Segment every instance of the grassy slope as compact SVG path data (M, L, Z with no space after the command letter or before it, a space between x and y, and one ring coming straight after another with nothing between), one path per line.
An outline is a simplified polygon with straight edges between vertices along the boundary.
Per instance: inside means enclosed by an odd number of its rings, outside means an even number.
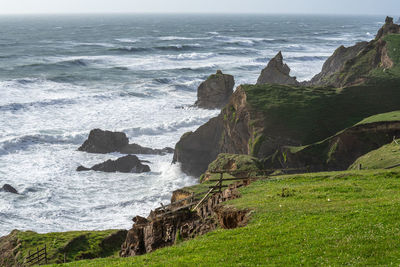
M115 247L112 249L102 249L99 245L104 238L117 231L118 230L108 230L104 231L85 231L63 232L40 234L31 231L19 232L17 236L21 243L21 247L17 250L21 252L21 256L18 260L22 263L24 259L28 254L29 249L32 252L36 251L36 248L42 248L46 244L49 262L52 263L58 263L63 262L65 253L67 261L73 261L78 259L82 259L90 255L91 258L117 255L121 247ZM71 248L67 248L63 250L69 242L75 238L82 236L83 235L87 238L76 239Z
M269 84L261 85L242 85L246 92L248 104L256 110L264 113L264 126L269 135L288 137L299 141L303 144L310 144L324 139L356 123L369 116L400 109L400 64L400 34L386 36L385 40L388 44L388 53L395 65L390 69L377 68L368 74L369 79L367 83L339 89L328 87L316 87L273 85Z
M381 122L400 121L400 110L396 111L374 115L366 118L354 125L354 126L372 123ZM340 131L334 135L327 138L323 140L309 145L297 147L290 147L290 151L293 153L296 153L313 146L318 147L316 146L321 146L328 145L330 139L331 139L339 135L345 131L347 130L345 129ZM327 150L324 146L323 148L317 149L317 154L322 153L321 151L325 151Z
M393 142L378 149L370 152L357 159L348 169L355 169L359 168L360 163L363 169L377 169L388 168L400 164L400 139L396 140L399 144Z
M395 111L386 113L379 114L372 116L369 117L356 124L357 125L372 123L378 122L393 121L400 121L400 110L397 110L399 111Z
M134 265L159 266L181 265L186 266L225 266L240 265L244 266L265 265L329 265L333 266L350 265L400 265L400 196L398 192L400 188L400 167L391 171L354 171L283 176L277 179L259 181L241 190L242 198L226 203L241 208L250 208L254 210L251 221L246 227L230 230L218 230L201 237L139 257L116 259L101 259L71 263L66 266L130 266ZM280 197L283 188L292 193L289 197Z

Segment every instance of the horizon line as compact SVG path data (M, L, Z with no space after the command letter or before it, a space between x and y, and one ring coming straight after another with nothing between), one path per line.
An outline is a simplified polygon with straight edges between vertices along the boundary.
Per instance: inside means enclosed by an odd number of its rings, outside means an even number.
M391 16L396 19L396 16L384 14L379 14L365 13L361 14L357 13L345 13L343 14L323 12L321 13L295 12L291 13L269 12L189 12L152 12L148 11L138 12L126 12L112 11L110 12L34 12L6 13L1 13L0 11L0 16L10 16L29 15L27 16L35 15L39 16L46 15L46 16L53 15L287 15L322 16Z

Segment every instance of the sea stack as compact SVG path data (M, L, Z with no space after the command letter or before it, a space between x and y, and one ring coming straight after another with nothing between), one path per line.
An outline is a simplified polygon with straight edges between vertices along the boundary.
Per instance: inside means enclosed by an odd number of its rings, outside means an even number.
M233 75L223 74L221 70L217 70L216 74L209 76L207 80L200 84L198 88L197 95L198 98L195 105L201 108L210 109L216 109L224 107L228 102L229 98L233 92L233 88L235 83Z
M269 62L266 68L263 69L257 81L257 84L278 84L293 85L297 85L300 83L296 79L296 77L292 77L289 75L290 69L287 64L284 64L282 54L280 50L279 53L273 58Z

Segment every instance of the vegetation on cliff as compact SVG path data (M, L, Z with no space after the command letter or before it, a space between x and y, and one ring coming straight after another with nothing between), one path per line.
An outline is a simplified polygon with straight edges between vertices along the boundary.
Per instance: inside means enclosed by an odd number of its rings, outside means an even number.
M270 180L260 180L241 190L242 197L227 203L240 209L248 208L253 210L252 218L246 227L229 230L218 230L192 240L184 242L172 247L165 248L143 256L119 259L109 258L75 262L65 266L129 266L133 265L148 266L175 265L190 266L194 265L205 266L229 266L245 263L249 265L297 265L302 263L309 265L329 265L333 266L352 265L362 266L369 265L400 265L400 251L398 250L400 237L400 208L398 204L400 197L397 193L400 187L400 168L389 171L353 171L280 176Z
M381 147L381 148L372 151L362 156L355 161L348 169L357 169L361 167L363 169L381 169L390 168L394 166L400 166L400 139L396 139L391 143Z
M38 249L42 249L46 244L47 252L47 258L49 263L59 263L68 262L85 259L99 258L104 257L117 256L126 235L126 230L85 231L58 232L42 234L30 231L19 231L15 230L10 236L3 237L0 241L0 245L4 242L9 242L14 243L10 249L13 253L8 255L13 257L8 259L8 262L4 262L5 266L22 265L29 252L33 253ZM2 251L1 257L5 256L8 251Z

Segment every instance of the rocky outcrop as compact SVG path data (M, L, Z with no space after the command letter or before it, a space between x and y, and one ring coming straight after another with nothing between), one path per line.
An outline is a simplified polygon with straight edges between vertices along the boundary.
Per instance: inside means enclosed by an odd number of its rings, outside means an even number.
M380 39L386 35L389 34L396 34L400 33L400 26L394 23L392 17L386 17L385 23L383 27L379 30L376 36L376 39Z
M219 117L213 118L194 132L189 132L184 134L176 145L173 159L173 163L179 162L181 165L182 171L190 175L198 176L206 170L209 163L214 160L219 153L219 149L218 144L221 138L223 124L222 117L218 116Z
M104 154L113 152L117 152L129 144L129 140L126 135L126 134L122 132L118 132L104 131L100 129L95 129L90 132L88 139L84 142L82 146L78 148L79 151L83 151L91 153L99 153Z
M342 69L345 63L349 60L353 58L365 48L368 44L368 42L360 42L355 45L347 48L343 46L343 45L336 49L332 56L329 57L324 64L321 72L313 77L310 82L306 82L305 84L317 85L328 84L330 82L327 78L334 74Z
M224 74L219 70L213 75L209 76L207 80L200 84L198 88L197 95L197 100L195 105L201 108L210 109L214 109L221 108L226 105L229 99L233 92L233 88L235 83L233 75Z
M6 236L0 237L0 266L19 266L17 259L20 255L17 248L18 242L18 237L17 235L19 231L17 230L13 230L10 234Z
M152 211L148 219L138 216L133 219L134 223L133 228L129 230L126 239L121 248L120 257L126 257L140 255L152 252L160 248L172 245L179 241L186 240L204 234L213 230L219 225L223 228L228 229L245 225L249 217L249 210L238 210L232 207L219 206L220 202L240 197L237 188L248 185L249 182L240 182L232 185L221 193L217 193L210 198L194 212L190 212L189 208L183 208L170 212L165 213L161 209L157 212Z
M380 122L357 125L347 129L328 139L299 149L284 147L272 157L266 168L298 168L313 172L318 171L329 171L346 170L359 157L386 144L392 142L394 136L400 136L400 121L395 121L391 122Z
M114 152L118 152L124 154L146 154L163 155L169 153L173 153L173 149L168 147L161 149L155 149L144 147L134 143L129 145L129 140L125 133L119 132L104 131L100 129L93 129L90 133L88 138L78 150L83 151L90 153L97 153L104 154Z
M369 42L360 42L353 46L346 48L343 46L339 47L334 53L324 64L321 73L320 73L313 77L311 81L301 83L305 85L332 85L336 87L344 87L365 82L370 71L378 67L391 68L393 64L387 54L386 42L382 39L388 34L396 34L400 33L400 26L393 23L393 18L387 17L384 25L378 32L375 39Z
M18 194L18 192L15 188L8 184L4 184L2 188L3 191L15 194Z
M275 57L270 60L266 68L263 69L257 81L257 84L278 84L295 85L299 84L295 77L292 77L288 74L290 73L290 69L287 64L284 64L282 54L280 50L279 52Z
M147 165L143 165L137 156L133 155L129 155L116 159L118 160L108 160L105 162L95 165L91 168L87 168L82 166L77 167L77 171L89 171L89 170L105 172L112 172L133 173L137 173L150 172L150 167Z

